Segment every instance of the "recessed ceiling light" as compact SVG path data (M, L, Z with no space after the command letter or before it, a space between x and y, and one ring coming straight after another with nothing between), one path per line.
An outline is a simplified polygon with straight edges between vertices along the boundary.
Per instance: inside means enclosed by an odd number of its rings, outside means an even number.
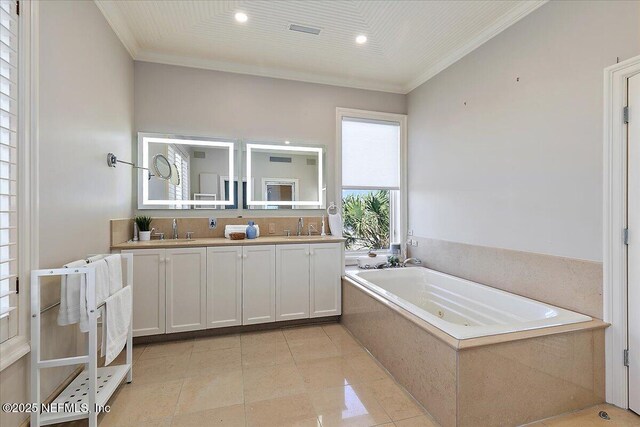
M283 142L285 142L285 144L289 145L290 143L291 142L287 140Z
M356 38L356 43L361 44L363 44L367 42L367 37L364 35L358 35Z
M243 12L237 12L235 15L235 20L240 23L244 23L248 21L248 15Z

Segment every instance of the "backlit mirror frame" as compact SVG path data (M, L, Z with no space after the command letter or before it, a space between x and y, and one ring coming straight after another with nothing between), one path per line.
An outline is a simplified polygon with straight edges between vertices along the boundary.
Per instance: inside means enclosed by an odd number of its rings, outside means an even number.
M238 145L237 141L232 139L212 138L206 137L151 133L145 132L138 132L138 153L139 163L144 168L149 169L151 161L149 158L149 143L174 144L196 146L224 148L228 149L229 161L229 176L235 176L236 170L236 164L235 151ZM149 189L148 170L140 169L138 175L138 209L168 209L175 206L181 207L188 206L197 207L201 209L211 208L215 209L220 206L225 207L234 205L235 194L233 186L230 185L227 196L228 200L149 200Z
M287 206L293 209L298 209L302 208L311 209L324 209L325 205L324 176L324 158L325 148L318 146L311 146L269 143L252 143L247 142L245 145L246 159L246 181L247 191L244 195L248 209L265 208L268 206ZM318 200L307 200L291 202L292 201L264 201L253 200L253 186L254 184L251 170L252 166L252 150L294 151L298 151L302 153L310 153L318 155Z

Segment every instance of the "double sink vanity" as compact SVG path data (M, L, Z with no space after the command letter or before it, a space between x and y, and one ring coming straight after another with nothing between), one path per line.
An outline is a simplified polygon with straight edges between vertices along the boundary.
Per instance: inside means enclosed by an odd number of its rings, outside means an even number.
M139 132L138 137L137 193L139 210L172 210L171 216L184 211L184 217L172 220L164 215L154 216L151 225L155 236L176 236L178 227L189 239L165 239L146 241L131 241L133 226L131 219L111 220L111 251L133 254L133 332L136 337L187 332L201 330L335 316L341 315L341 278L344 268L344 238L320 235L327 196L325 146L285 142L244 141L237 139ZM263 231L257 239L236 241L223 238L226 225L247 225L249 214ZM314 236L287 236L289 229L303 235L302 219ZM114 167L121 162L111 153L107 165ZM270 217L258 214L261 209L279 213ZM303 211L313 211L315 216L300 218ZM193 216L197 209L203 213L201 219ZM282 216L283 211L291 211L291 216Z
M222 237L156 240L141 242L128 241L112 244L112 251L133 254L134 270L133 303L133 336L145 336L193 331L207 329L334 316L341 315L341 277L343 273L343 238L331 236L265 236L250 240L230 240Z

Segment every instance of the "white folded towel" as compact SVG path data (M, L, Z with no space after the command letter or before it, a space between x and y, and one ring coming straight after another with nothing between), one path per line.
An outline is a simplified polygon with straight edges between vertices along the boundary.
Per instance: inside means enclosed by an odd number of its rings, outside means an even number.
M109 268L105 260L103 259L91 263L87 265L95 269L95 288L96 308L110 296L109 289ZM86 333L89 329L89 323L86 286L86 285L81 286L80 305L80 330Z
M123 286L122 265L121 258L121 254L114 254L106 257L105 260L108 266L109 282L109 295L113 295L120 290Z
M105 365L109 365L119 354L125 346L126 342L132 315L132 297L131 286L126 286L106 299L106 321L102 324L105 325L102 333L106 336Z
M81 289L84 285L84 274L63 275L61 279L60 296L60 304L57 321L59 325L63 326L76 323L80 321L81 314L80 310L81 304ZM79 260L66 264L64 268L77 268L86 266L86 260Z

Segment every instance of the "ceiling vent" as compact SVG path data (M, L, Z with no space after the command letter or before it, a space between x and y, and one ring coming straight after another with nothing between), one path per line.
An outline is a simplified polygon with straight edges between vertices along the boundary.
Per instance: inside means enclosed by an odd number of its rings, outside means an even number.
M321 29L319 28L315 28L302 25L296 24L291 23L289 26L289 30L299 32L315 35L319 35L321 31Z

